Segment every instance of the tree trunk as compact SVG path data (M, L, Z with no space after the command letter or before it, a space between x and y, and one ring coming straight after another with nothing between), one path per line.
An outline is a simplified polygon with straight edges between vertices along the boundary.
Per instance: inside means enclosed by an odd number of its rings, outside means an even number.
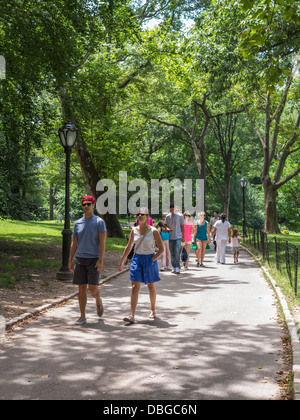
M277 195L278 195L277 190L273 185L268 175L263 181L264 194L265 204L265 219L264 230L266 233L275 234L280 233L278 221L278 217L276 201Z
M53 186L51 183L50 187L49 198L49 220L53 220L54 218L54 210L53 212L54 199Z
M76 142L74 148L84 176L87 183L93 196L97 199L99 195L96 190L96 186L100 178L100 177L96 169L91 156L87 149L86 145L79 132L79 134ZM100 215L106 223L107 233L108 237L117 237L124 238L123 232L117 217L115 214L108 214ZM72 111L72 106L70 96L66 88L62 88L59 93L61 103L64 116L66 120L70 120L78 128L80 128Z
M99 194L96 190L96 186L99 180L99 175L95 168L91 158L90 154L86 148L85 143L81 140L79 135L79 138L75 145L75 150L83 172L85 178L92 194L97 201ZM106 213L105 215L100 215L103 220L105 221L107 229L107 233L108 237L118 237L123 238L124 236L123 232L117 217L115 214Z
M223 200L224 206L224 213L226 214L227 218L228 221L229 219L229 214L230 196L230 184L231 176L230 169L226 168L225 173L225 191Z

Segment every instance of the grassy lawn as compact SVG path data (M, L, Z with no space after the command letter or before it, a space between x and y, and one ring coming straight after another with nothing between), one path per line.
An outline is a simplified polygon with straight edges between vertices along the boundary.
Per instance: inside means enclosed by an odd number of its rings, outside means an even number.
M291 285L285 266L285 252L286 240L289 244L293 244L300 247L300 233L290 232L289 235L268 235L270 263L265 260L263 262L264 265L269 268L270 272L280 287L281 291L286 297L291 309L293 306L300 307L300 275L299 277L300 269L300 248L298 254L298 287L297 296L295 293L294 284ZM278 253L278 257L280 260L281 271L278 271L276 267L276 257L274 236L281 243L280 250ZM256 255L260 258L263 258L260 252L246 241L245 246L250 249ZM290 257L291 265L291 271L294 280L295 268L295 261L293 256ZM294 250L290 245L289 249L293 252Z
M63 229L63 224L47 221L40 222L32 221L25 222L21 221L1 220L0 223L0 242L5 241L24 242L28 243L45 242L54 242L59 243L61 240L61 232Z
M52 244L58 246L62 244L62 231L65 225L52 221L31 221L25 222L21 221L1 220L0 223L0 288L14 288L23 278L19 276L20 269L28 267L42 271L51 268L59 268L61 264L61 257L55 258L49 261L49 255L53 254L49 250ZM127 243L127 239L115 238L107 238L106 245L106 251L124 252L123 251ZM123 230L126 235L130 230Z
M300 247L300 233L291 232L289 235L276 235L276 237L284 241L288 241Z
M22 221L0 220L0 242L12 241L15 242L31 244L42 243L51 243L62 244L62 235L61 233L64 227L63 223L58 223L54 221L30 221L24 222ZM107 238L106 245L106 250L122 252L127 242L125 239L117 238ZM127 230L123 230L127 235ZM73 229L73 225L71 225L71 229Z

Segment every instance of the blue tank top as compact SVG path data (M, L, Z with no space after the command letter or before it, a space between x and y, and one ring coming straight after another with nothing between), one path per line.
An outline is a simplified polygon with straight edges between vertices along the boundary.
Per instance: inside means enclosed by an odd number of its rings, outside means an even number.
M204 225L199 225L201 224L197 223L197 233L195 239L202 240L208 240L207 231L207 222L206 220Z
M165 232L161 231L161 239L164 240L169 240L169 232Z

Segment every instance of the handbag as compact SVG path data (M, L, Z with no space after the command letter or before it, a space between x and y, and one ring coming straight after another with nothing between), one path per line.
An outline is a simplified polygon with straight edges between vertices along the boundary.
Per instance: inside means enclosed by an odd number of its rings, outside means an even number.
M192 244L192 245L191 249L196 250L197 248L197 244L196 246L195 240Z
M187 251L186 250L184 246L182 250L181 260L184 262L186 262L188 257Z
M135 244L134 244L130 252L127 257L128 260L131 260L133 258L135 251L134 253L135 248Z

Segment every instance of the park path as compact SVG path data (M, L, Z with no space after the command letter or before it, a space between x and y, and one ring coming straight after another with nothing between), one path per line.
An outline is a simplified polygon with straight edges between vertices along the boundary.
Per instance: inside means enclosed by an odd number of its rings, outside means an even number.
M78 300L74 299L66 304L49 310L21 327L17 327L10 336L2 339L0 350L0 399L74 400L78 399L117 400L153 400L254 399L280 399L277 372L283 370L283 349L281 339L282 332L277 320L277 312L273 293L255 262L242 250L239 264L235 266L229 250L226 265L215 264L213 251L207 251L204 268L195 268L195 256L191 256L190 269L176 276L170 272L161 273L161 280L157 285L157 319L149 320L149 301L146 287L142 287L134 325L127 325L121 319L129 313L130 291L129 275L127 271L101 288L105 310L103 318L99 320L96 314L93 299L89 297L87 312L88 323L83 326L73 325L78 316Z

